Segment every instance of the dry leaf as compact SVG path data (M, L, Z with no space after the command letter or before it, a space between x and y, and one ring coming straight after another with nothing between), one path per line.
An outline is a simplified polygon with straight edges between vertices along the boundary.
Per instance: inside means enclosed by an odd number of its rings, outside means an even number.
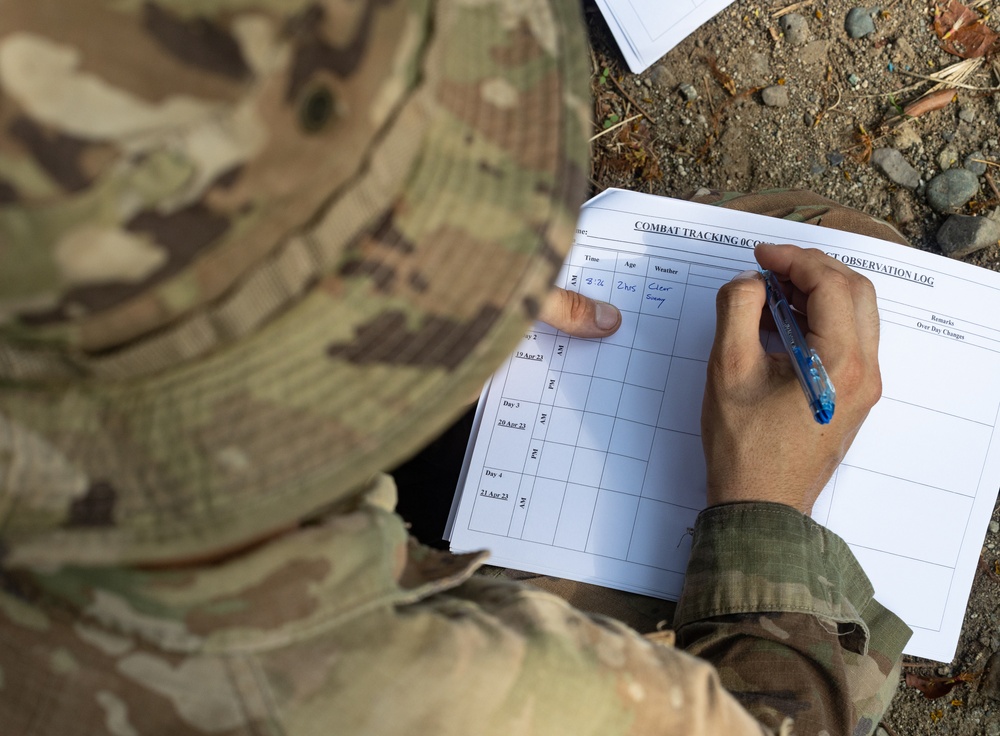
M955 686L960 683L973 681L978 675L974 673L962 673L954 677L926 677L913 673L908 673L905 677L905 682L907 686L917 689L926 697L930 699L940 698L950 693Z
M910 117L918 117L921 115L944 108L956 98L957 94L953 89L944 89L924 96L908 104L903 110L903 114Z
M736 85L733 79L724 72L718 68L717 63L715 58L710 56L706 56L702 59L708 66L713 76L716 80L730 95L735 97L737 93Z
M944 3L939 2L935 4L934 29L940 40L942 48L949 53L964 59L979 58L1000 51L1000 36L988 27L980 15L957 0L949 0Z

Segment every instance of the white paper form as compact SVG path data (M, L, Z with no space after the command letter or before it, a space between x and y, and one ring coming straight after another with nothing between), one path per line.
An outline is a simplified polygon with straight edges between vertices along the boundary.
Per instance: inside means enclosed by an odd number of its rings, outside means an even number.
M618 305L624 318L620 330L605 340L574 339L543 324L535 324L486 388L453 515L451 539L453 550L490 549L496 564L674 599L681 589L695 516L704 505L705 470L700 441L700 412L707 359L714 334L716 290L740 270L756 267L751 248L760 240L820 248L867 275L876 286L881 322L880 356L884 393L814 508L814 517L845 539L872 580L878 600L903 618L915 631L906 653L947 662L953 658L980 552L1000 482L1000 440L997 436L1000 382L1000 274L913 249L831 229L611 189L583 206L575 243L559 278L560 285ZM782 351L777 336L766 337L769 351Z
M598 5L631 71L637 74L643 72L696 29L733 2L733 0L596 0Z

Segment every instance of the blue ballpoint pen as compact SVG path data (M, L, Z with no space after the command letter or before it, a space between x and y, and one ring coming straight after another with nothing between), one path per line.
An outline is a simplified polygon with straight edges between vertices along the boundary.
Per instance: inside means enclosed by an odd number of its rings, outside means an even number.
M831 421L835 406L835 390L821 361L815 350L809 348L777 279L771 271L763 270L768 302L781 339L791 359L792 365L801 384L816 421L823 425Z

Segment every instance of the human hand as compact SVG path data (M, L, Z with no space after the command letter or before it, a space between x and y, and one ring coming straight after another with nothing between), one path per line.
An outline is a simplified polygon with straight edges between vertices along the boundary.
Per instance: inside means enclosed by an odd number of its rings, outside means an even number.
M538 319L572 336L587 338L602 338L614 333L621 324L621 314L618 309L609 303L596 301L581 294L555 287L549 295L543 306Z
M740 501L769 501L787 504L809 514L817 497L848 450L867 415L882 394L878 360L879 320L874 288L868 279L818 250L786 245L759 245L754 252L760 267L774 271L794 308L804 313L803 330L809 346L818 352L836 390L837 401L832 421L824 426L815 421L786 352L767 354L760 343L759 330L766 299L765 283L757 272L743 272L718 292L716 336L709 360L702 416L702 437L707 466L708 505Z

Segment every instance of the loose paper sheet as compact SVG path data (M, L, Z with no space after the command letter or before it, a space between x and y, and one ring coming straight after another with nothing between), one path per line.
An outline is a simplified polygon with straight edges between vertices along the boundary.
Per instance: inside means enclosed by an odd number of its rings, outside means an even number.
M873 583L877 598L915 630L906 653L946 662L954 657L974 574L1000 482L1000 442L997 437L1000 379L1000 274L918 250L831 229L619 190L609 190L582 208L574 246L559 277L559 285L617 304L624 317L620 330L605 340L573 338L536 323L485 389L450 524L453 550L490 549L497 564L676 600L680 591L690 547L690 528L705 503L705 469L700 440L700 414L706 363L714 335L716 290L736 273L756 266L751 249L758 242L784 242L821 249L867 275L876 286L881 324L880 360L884 393L814 508L813 517L846 540ZM770 352L783 350L776 335L761 334Z
M596 0L598 5L631 71L637 74L643 72L696 29L733 2L732 0L624 0Z

